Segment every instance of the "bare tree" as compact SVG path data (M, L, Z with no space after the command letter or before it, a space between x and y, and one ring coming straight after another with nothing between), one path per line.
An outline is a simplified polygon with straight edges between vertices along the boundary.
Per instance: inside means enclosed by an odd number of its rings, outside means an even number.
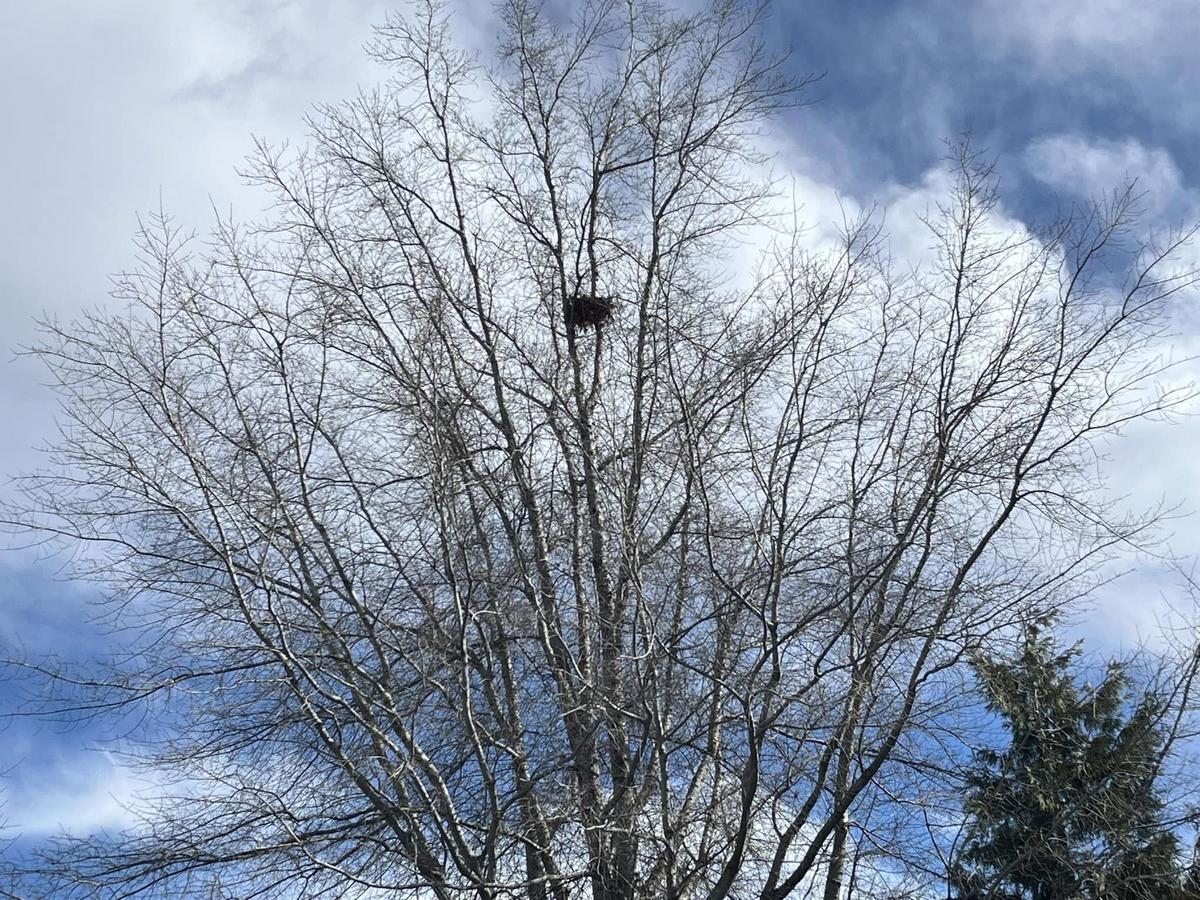
M249 175L278 200L268 222L250 230L223 221L206 248L184 241L164 218L142 232L142 266L119 282L128 309L51 327L42 348L66 409L53 467L28 479L20 521L91 547L91 570L114 586L114 611L144 639L102 679L58 680L60 702L94 710L140 705L151 715L141 750L159 788L142 826L119 838L63 841L39 870L54 896L384 896L575 898L846 896L849 882L895 885L906 861L905 781L926 776L960 701L963 660L993 634L1077 597L1109 552L1139 538L1148 523L1113 517L1095 495L1095 440L1185 398L1153 389L1165 301L1195 279L1170 263L1182 236L1143 247L1127 228L1135 197L1128 191L1036 233L1000 227L991 170L963 146L954 191L927 222L934 260L921 271L894 272L876 224L852 221L835 251L805 252L803 235L777 231L752 280L724 274L773 197L755 151L766 116L801 96L759 37L761 11L727 0L683 16L641 0L587 2L565 23L523 0L506 0L498 61L485 70L450 42L443 9L430 5L380 27L373 52L395 72L388 87L313 115L311 148L297 153L261 145Z

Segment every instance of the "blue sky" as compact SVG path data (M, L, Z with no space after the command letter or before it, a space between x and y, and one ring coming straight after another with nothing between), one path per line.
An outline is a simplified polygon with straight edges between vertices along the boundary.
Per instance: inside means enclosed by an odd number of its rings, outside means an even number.
M0 261L0 474L36 466L35 446L53 435L53 402L35 365L10 353L33 339L35 314L63 316L106 301L108 274L131 264L136 214L162 204L182 222L203 229L213 206L251 216L258 199L239 183L234 169L251 147L251 136L303 140L302 116L313 102L337 100L382 77L359 48L392 3L367 0L59 0L0 4L0 172L4 172ZM806 105L775 122L768 137L780 156L775 172L791 180L807 221L818 231L836 218L839 204L885 206L900 250L921 239L910 216L936 201L943 142L968 129L998 158L1007 215L1025 221L1135 176L1147 191L1146 213L1157 226L1200 217L1200 68L1191 58L1200 42L1200 8L1195 0L916 0L897 2L777 2L769 38L792 51L796 72L821 75ZM119 826L136 783L113 755L93 749L106 735L94 726L52 727L20 719L0 731L3 813L30 844L59 824L79 830ZM63 582L56 563L28 550L0 551L0 647L59 651L83 658L110 650L116 639L88 621L89 587ZM1139 426L1114 447L1109 472L1134 506L1165 498L1191 509L1200 495L1199 427L1187 421L1167 429ZM1160 566L1133 559L1133 576L1105 593L1081 628L1098 645L1117 645L1153 628L1154 613L1175 590ZM478 48L490 45L491 4L463 1L455 25ZM1185 308L1177 316L1177 354L1200 350L1200 314ZM1181 520L1173 544L1183 554L1198 551L1194 520ZM13 706L29 683L0 683L0 708Z
M796 118L796 128L824 133L812 142L838 155L834 173L840 184L876 188L888 181L913 182L928 167L942 140L968 128L1001 160L1019 199L1038 172L1020 170L1021 155L1031 142L1052 134L1075 134L1091 142L1134 140L1145 147L1165 151L1194 183L1200 107L1193 56L1200 30L1196 4L1171 0L1140 3L1123 0L979 0L964 3L947 0L920 0L901 3L792 3L779 6L786 36L802 68L826 75L815 91L823 101Z

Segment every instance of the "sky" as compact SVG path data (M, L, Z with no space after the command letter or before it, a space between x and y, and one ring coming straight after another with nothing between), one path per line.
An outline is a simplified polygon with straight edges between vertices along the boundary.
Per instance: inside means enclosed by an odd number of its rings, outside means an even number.
M396 4L385 0L11 0L0 5L0 496L11 489L6 477L39 464L36 447L54 435L54 401L35 362L16 353L36 339L34 320L106 305L110 274L132 265L137 216L163 208L182 225L204 231L215 209L253 218L261 202L235 172L257 137L304 142L303 116L315 103L336 101L379 82L385 75L361 50L371 31ZM769 39L790 52L795 73L817 75L806 104L772 123L769 139L778 154L775 172L789 180L804 206L802 218L818 232L840 218L839 205L885 208L898 246L919 239L912 216L936 201L945 142L968 130L997 159L1006 216L1030 223L1062 204L1091 198L1129 177L1138 178L1149 223L1160 228L1200 218L1200 66L1191 59L1200 43L1200 0L803 0L776 0ZM104 744L111 735L95 725L50 725L19 717L0 726L0 814L26 847L63 827L77 833L122 826L139 783ZM0 655L14 648L86 658L111 648L114 637L90 619L94 588L66 580L60 562L8 543L0 545ZM1200 504L1200 419L1165 426L1137 426L1114 444L1108 468L1115 489L1134 508L1164 500L1186 512ZM1079 629L1093 645L1119 647L1153 630L1156 614L1177 590L1160 561L1130 559L1131 575L1105 591ZM453 23L470 42L486 50L494 17L489 1L460 0ZM1200 351L1200 311L1183 306L1175 319L1174 353L1184 358ZM1173 523L1172 547L1184 556L1200 552L1194 516ZM0 682L0 712L18 708L29 683Z

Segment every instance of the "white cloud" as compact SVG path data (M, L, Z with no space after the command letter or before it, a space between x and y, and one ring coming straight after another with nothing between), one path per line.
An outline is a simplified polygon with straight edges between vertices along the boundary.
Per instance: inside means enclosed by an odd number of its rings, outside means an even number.
M1046 69L1068 72L1099 65L1135 75L1161 64L1163 56L1186 52L1200 29L1195 0L990 0L983 0L974 9L973 24L984 43L998 50L1022 53Z
M153 786L153 781L123 765L109 753L96 751L56 757L51 765L21 766L20 775L7 786L4 816L10 829L27 837L65 833L83 836L103 829L118 830L132 827L137 821L136 811L140 796Z
M935 237L923 220L936 221L939 215L939 206L944 207L950 204L956 175L949 163L928 168L916 184L891 184L884 193L883 200L888 228L889 243L896 260L902 265L926 268L938 265ZM1014 216L1000 203L991 210L986 221L987 229L996 240L1010 239L1018 242L1027 238L1029 233L1026 225Z
M1113 140L1074 134L1049 134L1030 142L1021 159L1031 176L1067 198L1085 200L1099 197L1135 179L1142 215L1137 232L1143 237L1166 234L1172 227L1200 221L1200 192L1189 188L1171 153L1129 137ZM1200 469L1194 449L1200 444L1200 421L1190 415L1168 426L1156 421L1137 421L1104 442L1101 468L1122 508L1135 516L1160 507L1177 517L1164 524L1160 550L1187 558L1200 558L1200 540L1195 515L1200 502ZM1092 612L1080 620L1081 631L1095 640L1129 648L1161 637L1162 626L1179 621L1182 585L1163 560L1143 555L1119 561L1113 571L1129 569L1128 574L1094 594ZM1200 383L1200 318L1196 308L1197 293L1193 291L1177 297L1170 314L1170 358L1181 362L1161 379L1165 387L1186 388ZM1176 269L1200 268L1200 248L1194 243L1181 250ZM1194 415L1198 406L1192 402L1186 410ZM1139 29L1136 18L1129 27Z
M136 213L157 208L160 199L181 225L206 228L213 204L246 217L257 214L264 198L243 188L235 170L252 148L255 133L273 140L304 138L303 116L315 101L334 101L353 95L357 85L378 82L384 74L360 49L392 3L388 0L352 0L332 5L313 0L121 0L57 0L51 3L0 3L0 106L4 111L4 140L0 142L0 172L5 173L4 216L0 216L0 421L20 424L0 430L0 495L8 475L39 462L30 448L52 433L53 400L43 386L44 372L29 360L12 361L13 350L34 340L33 319L46 311L70 317L85 307L106 302L110 274L133 265Z
M1119 140L1089 139L1079 134L1050 134L1032 141L1023 154L1024 164L1034 177L1056 190L1081 198L1097 197L1135 179L1138 191L1145 194L1145 205L1149 215L1161 214L1177 204L1184 191L1182 173L1170 154L1164 149L1146 146L1132 137Z
M927 266L936 263L935 238L922 219L937 219L939 205L945 205L950 198L955 176L952 166L944 162L927 168L914 183L891 182L870 193L856 192L839 183L822 162L808 154L802 146L784 136L776 135L764 145L772 157L780 197L775 214L786 216L794 209L799 224L804 228L804 245L815 253L840 247L842 230L866 214L883 223L888 248L899 270ZM1027 227L999 204L992 212L988 224L994 234L1022 237L1028 233Z
M1179 166L1168 152L1130 138L1119 140L1089 139L1079 134L1049 134L1030 143L1021 160L1031 175L1067 198L1085 200L1099 196L1131 178L1137 179L1147 226L1159 230L1186 218L1200 219L1200 194L1187 188ZM800 151L786 149L781 159L793 168L797 195L803 206L803 220L811 226L808 243L818 249L833 240L843 209L857 212L877 201L885 219L890 251L898 268L935 264L932 235L919 218L934 217L952 189L953 173L947 165L932 166L914 183L888 185L877 198L847 196L812 174L813 168ZM1132 515L1160 506L1188 514L1200 507L1200 471L1194 449L1200 445L1200 420L1187 418L1169 425L1154 421L1136 422L1103 445L1102 473L1108 480L1110 494ZM1088 612L1075 625L1096 649L1126 648L1159 638L1163 625L1176 621L1182 599L1179 582L1158 558L1125 556L1111 570L1131 573L1096 593ZM1200 319L1194 294L1181 298L1173 313L1170 354L1175 360L1200 356ZM1200 556L1200 544L1194 516L1163 524L1164 549L1183 556ZM1028 226L1002 205L995 209L988 224L995 237L1025 238L1029 233ZM1200 362L1187 362L1168 374L1169 386L1177 387L1200 382ZM1182 266L1200 265L1200 254L1195 247L1183 251Z

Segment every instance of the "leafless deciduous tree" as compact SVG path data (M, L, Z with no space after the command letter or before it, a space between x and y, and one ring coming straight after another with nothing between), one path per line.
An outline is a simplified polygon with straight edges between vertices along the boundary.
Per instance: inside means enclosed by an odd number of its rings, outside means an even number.
M386 88L314 114L311 148L297 153L261 146L250 175L278 200L268 222L251 230L222 222L207 248L182 241L165 220L142 233L143 264L118 285L129 309L51 328L42 348L67 411L51 469L28 479L20 520L85 543L142 643L76 701L92 709L138 703L156 714L143 747L160 791L142 826L117 840L67 840L43 866L55 895L526 897L530 900L824 896L901 895L911 794L949 730L964 658L992 634L1075 597L1111 549L1138 537L1146 523L1113 517L1093 496L1095 442L1129 420L1169 409L1182 395L1153 390L1164 301L1194 280L1170 262L1180 240L1135 244L1129 191L1036 233L1000 226L991 171L964 148L954 189L927 223L932 261L919 271L894 271L876 225L851 222L838 249L806 253L802 237L777 231L752 280L725 277L772 192L756 174L763 121L802 89L761 44L759 13L727 0L685 17L640 0L588 2L565 23L520 0L507 0L497 63L484 70L449 40L444 11L431 6L381 27L373 50L395 73Z

